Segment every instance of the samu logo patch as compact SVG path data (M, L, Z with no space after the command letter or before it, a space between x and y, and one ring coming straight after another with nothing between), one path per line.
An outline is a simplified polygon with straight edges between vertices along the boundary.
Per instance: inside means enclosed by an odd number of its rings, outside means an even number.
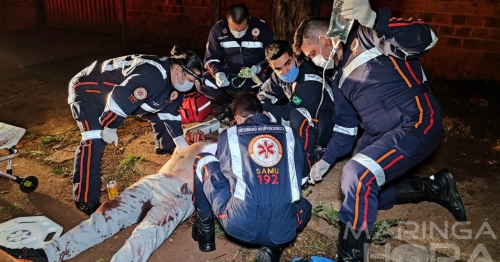
M296 104L297 105L299 105L301 103L302 99L301 100L298 96L294 95L292 97L292 102Z

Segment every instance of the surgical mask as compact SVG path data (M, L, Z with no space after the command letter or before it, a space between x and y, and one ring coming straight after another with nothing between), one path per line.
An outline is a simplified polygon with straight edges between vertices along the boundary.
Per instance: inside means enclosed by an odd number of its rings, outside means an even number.
M330 69L334 68L334 62L331 58L327 60L325 60L321 54L318 54L318 55L313 58L312 57L312 62L318 66L326 69Z
M230 29L231 34L236 38L238 39L244 36L247 30L248 29L246 29L242 31L238 31Z
M338 44L335 44L335 48L332 48L332 49L328 57L328 60L324 59L321 53L321 43L320 45L320 50L319 54L312 58L312 62L318 66L326 69L330 69L334 68L334 61L332 58L334 54L335 54L337 50Z
M291 83L296 80L299 72L298 66L297 68L296 63L286 74L280 75L278 73L278 77L283 81L289 83Z
M189 81L186 78L182 85L177 82L177 73L176 75L176 80L174 86L175 89L181 92L185 92L190 90L193 87L194 83Z

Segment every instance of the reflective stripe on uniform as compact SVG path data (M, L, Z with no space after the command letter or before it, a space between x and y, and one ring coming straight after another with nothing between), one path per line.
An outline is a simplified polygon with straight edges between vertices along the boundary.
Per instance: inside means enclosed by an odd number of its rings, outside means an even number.
M368 50L367 50L360 54L349 63L343 70L343 74L340 80L339 84L339 88L341 88L345 80L355 69L373 59L378 56L382 55L382 53L375 47L372 48Z
M180 115L176 116L173 115L169 113L157 113L158 116L160 120L165 120L180 121L182 120Z
M127 116L114 100L110 97L112 97L112 92L111 92L108 97L108 101L107 102L105 111L109 110L116 114L120 116L125 117Z
M304 108L297 108L295 109L299 112L307 119L309 126L314 127L314 125L312 121L312 118L309 112L310 111L308 111Z
M241 152L239 146L236 125L227 129L228 141L229 148L231 157L231 168L233 172L237 179L234 192L233 194L235 198L237 198L243 201L245 200L245 194L247 186L243 178L243 169L241 156Z
M212 60L208 60L205 64L205 68L210 64L208 63L216 62L220 63L220 60L218 59L210 59Z
M196 170L196 174L200 181L203 181L203 176L204 166L209 163L214 162L219 162L219 161L215 156L211 155L207 155L199 160L197 164Z
M86 131L82 133L81 132L82 138L82 140L87 140L99 138L102 138L101 134L102 132L102 130L92 130L90 131Z
M140 107L144 110L148 112L150 112L154 113L160 111L159 109L155 109L149 106L149 105L145 103L140 106Z
M248 41L243 41L241 45L241 47L250 48L263 48L263 44L262 42Z
M270 118L271 122L276 123L277 123L277 119L269 112L267 112L266 115Z
M432 42L429 45L425 50L428 50L434 47L438 40L438 39L436 35L432 29L430 30Z
M297 172L296 174L295 163L294 155L295 147L295 139L293 133L292 128L288 127L285 127L286 131L286 138L287 148L289 176L290 182L290 187L292 195L292 201L290 202L294 202L300 199L300 188L298 187Z
M345 127L335 124L333 130L335 132L337 132L353 136L357 135L357 131L358 129L357 127L351 128Z
M375 177L378 185L381 186L386 183L385 182L385 173L383 169L376 161L361 153L358 153L351 159L359 163L365 167L370 170L370 171Z
M240 45L235 41L228 41L226 42L222 42L220 43L221 47L225 48L229 48L240 47Z

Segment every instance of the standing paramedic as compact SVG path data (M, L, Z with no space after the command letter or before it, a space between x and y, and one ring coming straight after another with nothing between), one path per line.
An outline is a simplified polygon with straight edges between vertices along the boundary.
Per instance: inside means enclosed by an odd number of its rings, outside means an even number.
M201 59L192 51L184 52L174 47L171 57L161 57L145 55L132 55L111 59L99 64L95 62L76 75L69 83L69 94L68 101L74 118L82 134L82 139L76 151L73 178L73 197L77 208L90 216L100 205L101 169L101 161L106 143L113 143L117 147L118 141L117 129L129 115L140 115L148 120L151 124L155 133L156 152L163 151L172 153L176 146L180 152L189 145L184 139L181 120L178 110L183 98L183 92L190 90L202 72L203 68Z
M209 153L200 153L195 160L194 169L194 186L193 201L197 211L197 219L193 227L192 235L194 240L198 241L199 249L204 252L215 250L214 213L227 234L245 243L262 245L256 256L256 261L273 261L278 262L283 248L294 239L298 231L304 228L311 215L311 205L306 199L301 197L301 180L304 161L304 151L300 149L301 145L300 138L296 132L290 128L272 122L263 112L262 105L254 94L244 94L235 99L232 107L237 125L224 130L219 137L215 156Z
M216 117L221 121L225 120L231 120L233 116L230 111L230 104L234 97L227 92L257 92L259 88L251 88L256 83L250 78L239 78L238 74L242 68L249 68L263 81L270 75L271 71L266 69L268 65L265 58L264 49L274 38L271 28L263 21L259 19L251 17L247 7L243 4L238 3L232 5L229 9L226 19L220 21L215 24L210 31L206 47L205 62L205 66L208 71L203 75L206 78L205 85L199 86L198 91L219 104L223 105L223 112Z
M359 125L364 130L351 159L344 165L341 181L343 200L339 213L341 224L338 253L340 261L366 261L370 234L373 228L377 210L390 209L394 204L415 203L422 201L436 202L449 210L458 221L466 221L465 209L456 188L452 175L445 169L428 178L412 177L400 178L409 169L419 163L435 150L441 140L443 130L441 112L430 89L418 58L422 56L436 44L437 37L429 25L418 19L407 20L392 18L390 10L385 8L376 13L371 9L368 0L345 0L341 14L345 19L356 19L345 43L340 45L337 51L333 49L332 41L325 35L329 27L329 19L310 18L303 21L295 33L294 51L303 53L319 66L329 69L335 67L332 81L335 103L333 135L321 160L312 167L310 174L312 179L319 181L336 159L352 151ZM395 185L385 185L393 180Z
M325 148L332 135L333 125L332 117L333 113L333 94L331 88L311 62L303 60L298 60L293 54L291 45L286 41L280 40L276 40L266 47L266 58L270 66L274 71L270 78L264 82L257 97L261 100L266 115L281 124L287 124L299 133L303 142L302 148L306 153L307 162L305 166L304 177L307 177L310 169L316 160L315 146L319 145Z

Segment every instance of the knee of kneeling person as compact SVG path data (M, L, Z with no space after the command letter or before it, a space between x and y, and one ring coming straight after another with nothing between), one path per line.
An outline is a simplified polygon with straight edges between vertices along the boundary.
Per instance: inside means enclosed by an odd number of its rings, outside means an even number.
M361 178L366 170L366 167L364 167L360 164L353 160L351 160L347 162L343 168L342 172L341 185L342 188L346 188L357 187L358 184L361 179Z

